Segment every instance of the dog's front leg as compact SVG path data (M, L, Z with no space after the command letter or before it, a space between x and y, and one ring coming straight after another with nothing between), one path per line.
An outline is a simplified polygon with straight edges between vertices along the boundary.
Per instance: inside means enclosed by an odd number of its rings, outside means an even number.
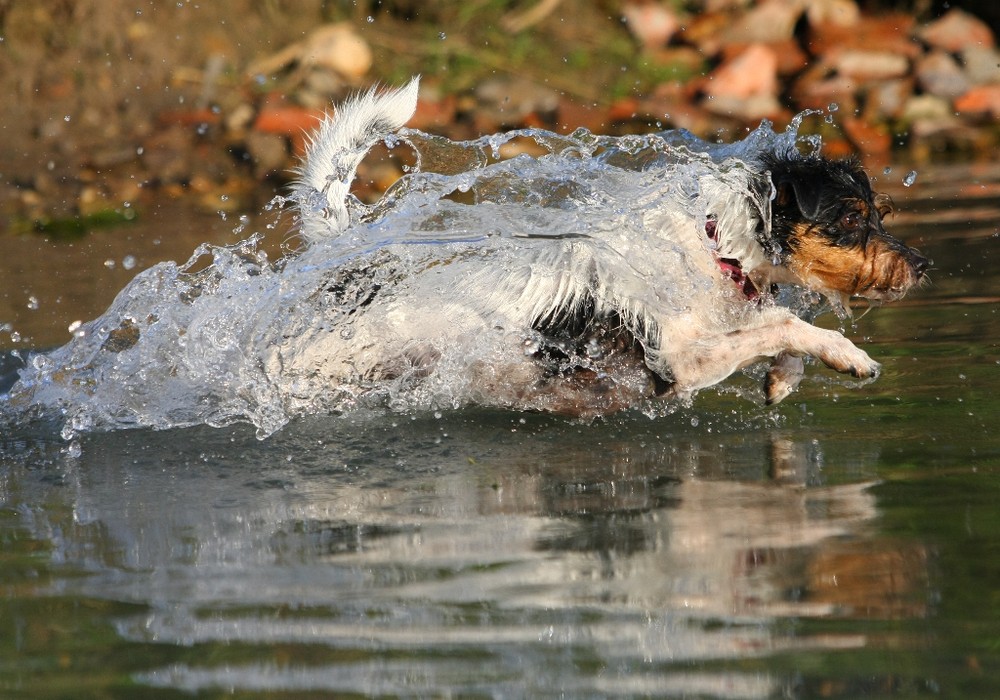
M804 357L787 352L781 352L776 356L767 373L764 384L764 389L767 405L773 405L779 403L797 388L804 375Z
M800 357L807 355L815 357L834 370L861 378L876 377L880 366L839 332L818 328L788 313L775 320L748 328L693 338L681 343L675 342L666 348L661 358L668 366L674 381L675 392L682 395L720 382L738 370L756 362L785 355ZM781 370L795 369L795 361L782 359Z

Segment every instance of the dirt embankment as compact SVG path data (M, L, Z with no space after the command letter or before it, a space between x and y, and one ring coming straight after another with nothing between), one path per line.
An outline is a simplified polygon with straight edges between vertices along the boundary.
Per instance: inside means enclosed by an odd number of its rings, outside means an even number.
M613 133L679 126L712 138L734 139L766 117L782 124L803 108L834 111L832 120L813 119L834 153L857 151L867 156L925 158L955 153L970 157L993 152L1000 139L1000 59L992 26L969 11L935 11L933 2L864 4L851 0L700 0L686 3L648 0L487 0L475 3L425 3L408 0L338 3L315 0L210 3L103 0L0 1L0 81L7 97L0 111L0 229L58 228L60 222L95 223L153 195L186 196L212 210L248 208L262 181L272 190L286 181L304 130L334 100L376 81L400 82L416 72L425 75L415 127L459 137L534 124L565 132L580 126ZM396 175L391 167L366 173L376 188ZM983 2L981 15L989 19L991 3Z

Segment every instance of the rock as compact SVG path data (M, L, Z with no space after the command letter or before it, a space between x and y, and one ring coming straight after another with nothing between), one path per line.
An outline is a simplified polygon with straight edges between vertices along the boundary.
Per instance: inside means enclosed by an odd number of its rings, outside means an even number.
M839 74L861 82L875 80L883 80L902 77L909 72L909 60L903 55L889 51L875 50L848 49L836 53L827 60L829 65Z
M954 101L954 107L959 113L985 117L987 116L993 119L1000 119L1000 83L981 85L973 87Z
M754 122L761 119L777 119L784 109L774 95L758 94L745 97L720 96L707 99L702 103L705 109L715 114L732 117L745 122Z
M264 133L257 131L251 131L246 137L246 147L251 157L255 176L260 179L287 169L289 165L289 156L286 138L280 135L272 133Z
M241 133L250 127L255 118L256 113L253 107L247 102L240 102L225 116L224 123L226 130L230 132Z
M710 113L687 100L670 102L654 96L644 102L644 110L651 115L655 114L659 115L655 121L663 124L663 128L686 129L694 133L704 134L711 133L714 128L714 119Z
M898 13L891 13L874 17L862 17L855 25L847 26L832 24L811 26L806 43L807 51L816 56L824 56L848 49L873 50L897 54L914 59L922 53L920 45L912 39L911 33L914 23L912 16Z
M194 135L190 129L178 124L175 124L152 134L143 144L141 159L143 166L159 180L165 182L186 181L192 171L192 156Z
M806 13L809 24L813 26L825 26L851 27L858 23L861 16L860 10L854 0L817 0L808 3Z
M858 86L857 81L846 76L838 75L823 77L827 70L822 66L817 66L802 75L792 86L791 97L797 109L827 109L830 104L837 104L842 112L853 113L857 107L857 98Z
M778 60L777 69L779 75L784 76L791 76L799 73L809 65L809 58L800 46L799 42L794 39L789 39L788 41L773 43L769 45L776 55Z
M571 133L576 129L582 127L596 133L605 133L610 124L610 120L605 109L592 104L586 104L564 97L560 101L556 124L556 130L561 133Z
M346 24L341 23L320 27L307 37L299 59L303 64L328 68L349 80L357 80L366 74L371 67L373 60L372 52L367 43Z
M410 128L424 130L445 128L453 124L456 117L457 107L457 98L453 95L442 95L430 93L425 100L423 89L414 115L407 123Z
M781 76L788 76L798 74L809 65L809 58L794 39L764 44L774 53L777 59L777 73ZM736 57L748 48L748 44L728 44L722 50L720 59L723 63Z
M777 69L778 61L775 51L763 44L752 44L737 55L725 61L709 75L705 84L705 92L708 96L718 99L745 99L761 96L776 96L778 91Z
M730 23L723 36L723 44L773 43L782 42L792 39L795 25L803 11L803 4L798 0L764 0Z
M338 72L326 67L313 66L306 74L302 82L302 88L316 94L320 99L329 104L332 98L341 94L346 87L343 79Z
M953 99L965 93L970 87L969 81L958 62L949 54L939 50L934 50L917 60L915 67L915 75L919 86L927 93L948 99Z
M978 45L986 47L993 47L995 43L994 35L987 24L974 16L957 8L950 10L937 20L926 25L917 32L917 36L929 45L947 52L956 53L971 45Z
M865 95L865 113L869 118L880 119L897 119L902 113L906 102L913 93L913 80L908 78L872 82L866 86Z
M318 67L330 69L349 81L356 81L366 74L372 65L373 58L370 46L346 23L338 23L319 27L301 41L290 45L276 53L255 62L246 71L251 75L269 75L282 71L295 63L304 68Z
M884 127L874 125L864 120L852 117L847 117L842 121L842 126L849 139L857 148L861 152L868 155L873 154L881 155L887 153L891 147L891 136Z
M274 134L286 136L292 140L294 153L303 153L306 135L315 129L324 115L323 111L316 109L308 109L292 105L285 104L280 100L273 100L265 103L261 108L253 124L252 130L261 133Z
M926 95L913 95L906 102L903 109L902 117L906 122L945 120L953 114L949 101L937 96Z
M777 117L783 110L777 99L778 87L777 67L778 59L773 49L763 44L752 44L737 55L724 61L702 84L706 98L702 103L703 107L715 114L730 116L746 121Z
M77 195L76 208L80 215L84 217L91 216L103 211L109 210L114 206L100 188L90 185L81 188Z
M723 35L733 20L730 14L721 12L704 12L696 14L684 21L680 35L684 41L694 46L706 57L712 57L719 53L723 44Z
M673 36L681 27L681 23L676 14L663 5L653 2L625 2L622 7L621 13L630 32L646 50L665 46Z
M559 97L554 91L530 81L518 79L510 80L495 79L482 82L474 93L484 115L502 125L520 125L529 114L554 114L559 106Z
M1000 83L1000 52L995 48L978 45L972 45L964 48L960 55L961 60L966 77L972 85L978 85L994 83Z
M909 130L911 137L923 141L935 137L940 144L953 144L969 140L971 136L970 131L962 121L950 114L942 117L932 118L919 118L910 123Z

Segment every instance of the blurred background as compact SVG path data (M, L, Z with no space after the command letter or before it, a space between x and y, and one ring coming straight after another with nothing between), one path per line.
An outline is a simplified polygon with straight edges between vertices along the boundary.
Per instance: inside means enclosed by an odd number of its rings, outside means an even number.
M683 127L713 141L739 138L766 117L781 127L802 109L823 109L827 117L809 120L806 130L822 131L829 154L857 153L874 162L993 157L1000 134L1000 59L995 42L1000 12L995 2L800 0L474 0L459 2L412 0L231 0L227 2L88 0L0 1L0 79L6 99L0 102L0 231L71 233L128 218L149 198L180 198L211 211L241 211L255 206L286 185L305 131L340 97L377 83L399 84L418 72L423 77L420 107L410 126L460 139L523 126L616 133ZM376 190L398 174L390 171L362 173L364 182Z

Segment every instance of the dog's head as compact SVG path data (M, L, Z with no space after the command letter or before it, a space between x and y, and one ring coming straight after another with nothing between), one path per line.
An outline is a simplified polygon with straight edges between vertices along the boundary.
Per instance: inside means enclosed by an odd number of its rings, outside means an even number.
M874 300L894 300L900 298L922 278L930 262L918 252L887 233L882 220L892 210L889 197L874 193L868 176L857 161L794 156L774 158L768 165L776 192L772 207L772 234L779 247L783 265L804 286L835 297L858 296Z

